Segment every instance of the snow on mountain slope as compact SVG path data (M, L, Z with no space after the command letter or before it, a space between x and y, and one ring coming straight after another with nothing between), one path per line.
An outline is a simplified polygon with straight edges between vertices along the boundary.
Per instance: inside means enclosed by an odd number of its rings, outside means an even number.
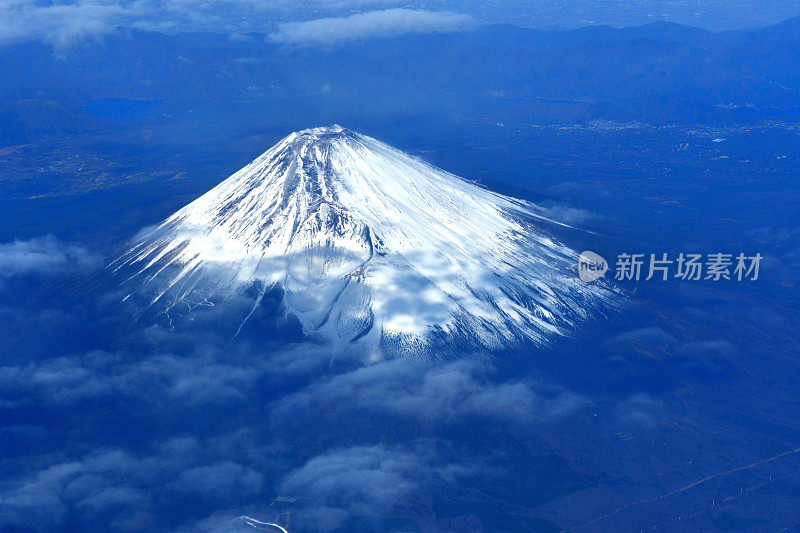
M577 253L547 237L535 206L485 190L368 137L335 126L294 132L225 181L139 237L117 267L133 267L142 291L150 291L150 303L169 315L187 313L199 302L220 306L229 298L251 293L253 311L267 292L278 286L283 292L285 309L298 318L305 332L337 343L359 343L406 352L420 350L435 338L449 342L460 339L491 348L526 339L543 344L551 334L569 331L594 310L605 307L615 296L601 285L584 285L575 274Z

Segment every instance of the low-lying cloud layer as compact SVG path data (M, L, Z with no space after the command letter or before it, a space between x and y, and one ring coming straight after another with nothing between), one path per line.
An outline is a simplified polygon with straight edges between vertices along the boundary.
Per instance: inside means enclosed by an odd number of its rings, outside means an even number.
M486 526L499 501L529 506L529 483L572 483L579 479L583 455L611 430L615 442L634 443L658 430L670 412L657 387L648 390L638 377L660 374L700 376L708 384L729 372L723 362L736 350L723 341L687 342L656 326L622 331L586 352L562 352L492 358L477 353L449 359L405 357L364 364L358 354L333 354L326 345L269 333L267 317L279 311L265 306L259 328L244 330L235 342L218 332L219 315L210 307L183 329L131 323L114 283L96 289L93 283L78 283L88 267L99 264L96 254L77 245L46 237L0 244L0 261L10 273L2 294L12 299L0 309L0 325L11 339L0 353L0 530L241 531L248 527L235 519L243 514L268 522L290 514L292 531L399 530L385 525L398 517L410 529L474 531ZM549 358L574 384L546 371ZM476 486L497 487L497 497L475 493ZM468 501L468 509L446 507L448 501ZM574 456L552 457L560 449L578 450ZM97 290L92 299L69 291ZM57 279L62 290L51 291Z
M402 358L364 366L353 361L333 369L330 350L306 342L267 350L263 344L246 341L233 345L202 327L181 333L139 326L125 338L96 338L97 342L119 344L116 351L53 349L22 353L0 364L0 448L7 460L0 490L0 528L142 530L237 530L235 518L244 513L271 521L279 509L268 504L273 500L288 502L294 531L323 531L348 526L366 516L377 520L393 513L415 517L414 502L427 499L431 490L446 490L503 475L505 457L483 457L483 435L499 433L528 443L532 429L552 427L584 412L593 401L527 375L504 377L486 360L438 361ZM481 430L456 450L438 434L442 427L459 434L467 425Z

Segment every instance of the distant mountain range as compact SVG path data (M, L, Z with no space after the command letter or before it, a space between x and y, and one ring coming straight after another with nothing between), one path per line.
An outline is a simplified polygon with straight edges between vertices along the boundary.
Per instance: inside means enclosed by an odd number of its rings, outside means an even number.
M48 135L70 135L121 124L189 121L199 126L246 130L259 121L294 129L311 122L355 124L373 120L400 120L409 116L443 117L449 120L482 120L516 124L569 124L601 119L624 122L634 120L656 124L724 124L797 119L800 114L800 18L758 30L715 32L664 22L622 29L598 26L569 31L541 31L505 25L485 25L473 31L364 40L339 47L284 47L255 34L238 40L215 34L167 34L131 32L61 50L38 42L21 43L0 48L0 145L21 143Z

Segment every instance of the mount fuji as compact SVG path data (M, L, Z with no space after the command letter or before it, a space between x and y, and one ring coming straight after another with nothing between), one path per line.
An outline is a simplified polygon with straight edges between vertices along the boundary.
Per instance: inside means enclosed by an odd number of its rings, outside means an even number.
M401 152L377 140L336 126L293 132L254 161L153 228L142 231L114 268L131 270L132 294L144 295L146 307L173 318L192 314L200 306L221 311L232 298L246 298L248 302L237 321L234 337L262 303L264 296L277 288L282 294L283 309L298 319L304 333L338 345L358 344L375 352L422 353L431 343L496 348L526 340L541 345L554 335L568 333L594 312L616 305L617 293L602 284L584 285L576 275L577 254L548 235L547 227L552 225L533 204L491 192Z

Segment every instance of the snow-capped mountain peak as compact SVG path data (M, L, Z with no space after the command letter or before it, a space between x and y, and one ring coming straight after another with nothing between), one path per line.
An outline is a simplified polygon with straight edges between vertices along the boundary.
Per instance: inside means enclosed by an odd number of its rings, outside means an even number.
M304 331L338 343L363 343L405 351L417 351L433 339L459 339L493 347L524 338L544 343L549 335L573 328L589 311L613 297L604 287L583 285L574 274L576 253L547 236L535 206L482 188L403 153L375 139L335 126L294 132L219 185L141 236L119 265L136 267L135 276L152 295L150 303L172 314L187 312L200 300L216 305L236 295L253 294L252 312L267 292L277 287L283 290L285 309L299 319Z

